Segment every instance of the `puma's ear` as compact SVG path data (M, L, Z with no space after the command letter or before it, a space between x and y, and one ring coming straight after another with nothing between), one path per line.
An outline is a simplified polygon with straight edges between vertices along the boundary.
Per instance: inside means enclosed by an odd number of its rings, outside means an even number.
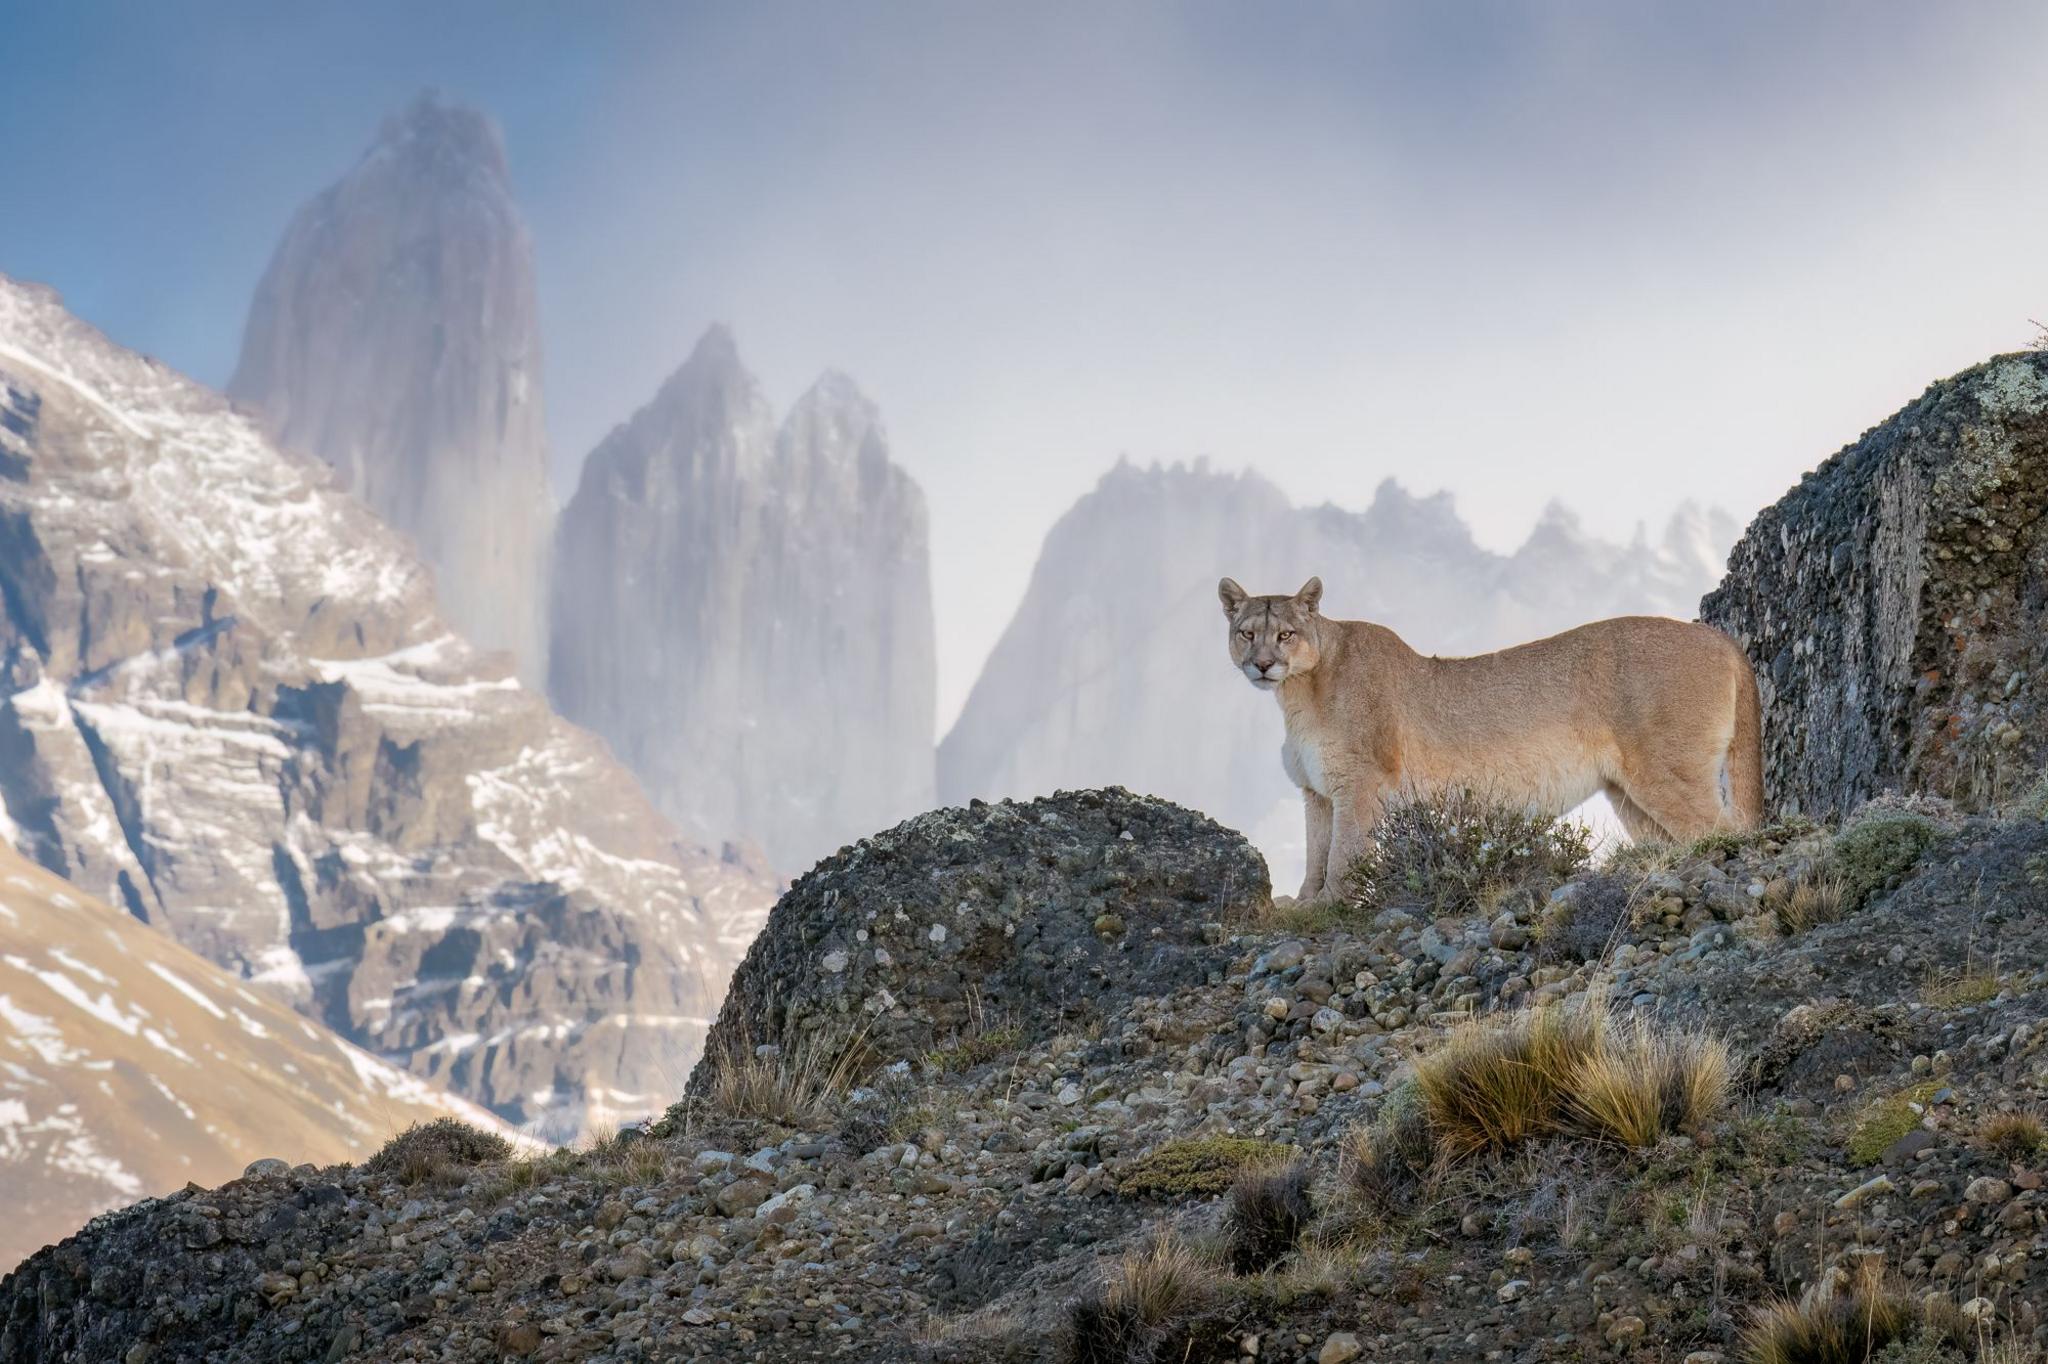
M1218 587L1218 595L1226 615L1234 616L1248 599L1249 594L1233 579L1226 577L1220 580Z
M1320 577L1311 577L1295 595L1294 600L1311 613L1317 612L1323 589Z

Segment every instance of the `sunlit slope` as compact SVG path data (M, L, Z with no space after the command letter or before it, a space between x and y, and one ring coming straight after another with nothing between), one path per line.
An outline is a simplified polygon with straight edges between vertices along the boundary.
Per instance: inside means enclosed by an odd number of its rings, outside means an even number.
M484 1111L342 1041L334 1034L232 978L169 938L0 847L0 1207L0 1269L77 1230L93 1213L195 1182L211 1185L238 1176L249 1161L265 1156L318 1164L360 1158L405 1124L448 1114L496 1128Z

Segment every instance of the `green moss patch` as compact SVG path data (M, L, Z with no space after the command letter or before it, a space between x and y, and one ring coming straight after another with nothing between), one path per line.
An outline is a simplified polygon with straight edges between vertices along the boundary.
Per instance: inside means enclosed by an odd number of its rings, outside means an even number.
M1169 1141L1140 1156L1122 1171L1117 1192L1126 1198L1191 1199L1218 1196L1230 1188L1240 1172L1251 1166L1284 1161L1297 1154L1291 1146L1259 1139L1219 1136Z

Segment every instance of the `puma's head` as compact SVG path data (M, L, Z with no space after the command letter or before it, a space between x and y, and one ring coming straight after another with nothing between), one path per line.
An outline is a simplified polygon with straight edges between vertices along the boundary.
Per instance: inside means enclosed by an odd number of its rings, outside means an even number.
M1318 661L1316 622L1322 586L1319 578L1312 578L1293 596L1250 596L1233 579L1221 579L1218 594L1230 626L1229 646L1232 661L1256 687L1271 690L1287 678L1308 672Z

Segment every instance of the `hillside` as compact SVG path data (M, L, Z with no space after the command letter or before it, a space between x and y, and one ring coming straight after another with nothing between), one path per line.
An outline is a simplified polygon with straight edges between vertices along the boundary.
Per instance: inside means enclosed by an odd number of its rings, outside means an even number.
M1976 810L1920 790L1855 801L1827 824L1796 816L1680 847L1629 847L1594 867L1571 832L1511 810L1415 815L1336 907L1273 898L1262 861L1243 836L1194 811L1114 787L931 811L840 850L790 887L749 949L685 1091L660 1121L583 1149L524 1159L404 1148L368 1165L247 1178L105 1216L0 1281L0 1356L77 1361L659 1360L1117 1364L1678 1361L1701 1364L2029 1364L2048 1348L2048 773L1958 791ZM1804 629L1784 676L1818 676L1807 639L1871 644L1874 658L1914 657L1931 613L2039 602L2038 530L2048 519L2034 430L2048 386L2008 382L2020 360L2005 356L1892 418L1858 447L1882 453L1922 439L1930 404L1971 393L1967 441L1930 441L1909 464L1850 454L1761 518L1783 555L1741 554L1718 602L1767 601L1750 574L1798 584ZM1930 502L1895 526L1977 525L1986 542L1968 599L1953 595L1955 542L1945 535L1887 535L1882 614L1805 512L1918 485ZM2048 677L1965 669L1958 689L1862 667L1852 644L1841 655L1847 680L1879 680L1876 772L1910 772L1928 716L1996 679L2002 716L2037 714ZM1760 670L1770 629L1744 634Z
M740 857L683 842L598 739L564 722L514 676L507 656L477 651L438 614L429 573L408 542L336 487L325 464L275 448L252 420L203 387L119 346L66 312L52 292L0 276L0 799L22 853L343 1035L516 1121L564 1133L646 1111L679 1084L729 972L771 899L767 877Z
M248 1163L265 1157L315 1165L364 1159L407 1124L450 1116L495 1129L489 1113L360 1050L134 920L0 846L0 1177L0 1200L11 1212L0 1226L0 1265L7 1266L74 1231L92 1214L193 1183L209 1187L237 1177Z

